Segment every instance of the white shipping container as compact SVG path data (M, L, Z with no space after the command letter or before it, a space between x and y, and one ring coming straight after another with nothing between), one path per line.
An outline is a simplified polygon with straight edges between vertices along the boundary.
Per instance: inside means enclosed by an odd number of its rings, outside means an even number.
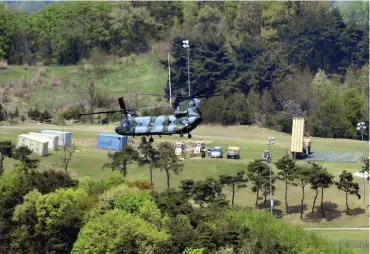
M67 132L51 130L43 130L42 129L41 134L56 135L58 136L58 145L61 146L71 146L72 144L72 136L71 132Z
M28 147L32 152L40 156L44 156L48 154L48 141L45 141L45 139L41 139L34 136L31 136L26 134L22 134L18 136L18 138L17 147L24 146Z
M37 137L46 139L49 143L48 144L48 149L55 150L59 149L58 148L58 146L59 136L55 135L44 134L32 132L31 131L28 135L34 136Z

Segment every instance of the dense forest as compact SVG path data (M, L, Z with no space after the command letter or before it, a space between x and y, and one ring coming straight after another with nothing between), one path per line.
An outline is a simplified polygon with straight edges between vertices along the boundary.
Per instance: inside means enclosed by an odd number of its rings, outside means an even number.
M167 54L171 53L171 81L174 94L188 93L187 53L182 44L183 39L189 39L190 79L192 93L208 87L208 93L228 92L231 96L206 99L202 104L205 122L228 124L257 124L287 132L291 131L291 117L302 116L306 117L308 135L335 138L362 138L355 125L361 121L369 122L368 95L369 17L367 1L351 2L339 8L328 2L289 1L285 2L132 2L74 2L50 4L28 14L5 4L0 4L0 55L10 64L76 65L89 58L92 52L98 51L108 57L121 57L154 52L165 70L167 66ZM167 87L167 81L163 79L163 87Z

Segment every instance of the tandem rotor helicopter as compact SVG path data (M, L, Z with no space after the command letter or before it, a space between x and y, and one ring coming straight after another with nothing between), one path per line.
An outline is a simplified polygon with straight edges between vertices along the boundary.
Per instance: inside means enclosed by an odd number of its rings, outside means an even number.
M138 116L132 111L136 110L163 107L165 106L158 106L134 109L126 109L126 106L122 97L118 98L118 102L121 110L99 112L79 114L80 116L84 115L101 114L107 114L111 113L122 112L123 118L115 130L116 133L123 136L142 136L142 140L146 140L145 136L150 137L148 142L154 142L153 136L158 135L156 136L179 134L182 138L184 134L188 134L188 138L191 139L191 131L195 129L202 121L202 114L200 108L200 98L206 98L216 96L226 95L227 94L201 95L204 91L208 90L208 87L190 96L186 97L180 96L176 96L177 102L181 97L184 101L179 102L176 110L173 115L145 116ZM141 95L148 95L165 97L167 95L143 94Z

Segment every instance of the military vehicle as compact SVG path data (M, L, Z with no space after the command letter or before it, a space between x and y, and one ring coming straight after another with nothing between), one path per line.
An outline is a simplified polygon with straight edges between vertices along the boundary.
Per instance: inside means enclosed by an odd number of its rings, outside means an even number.
M183 142L176 142L175 145L175 154L177 155L181 155L183 154L185 150L185 146Z
M222 147L218 146L216 146L212 149L211 156L209 157L214 158L223 158L223 151Z
M179 102L179 98L183 98L184 100L178 103L177 109L173 115L145 116L137 116L132 111L143 109L148 109L162 107L164 106L157 106L134 109L126 109L123 97L118 98L118 102L121 109L120 110L90 113L79 114L80 116L85 115L102 114L122 112L123 118L118 126L116 127L115 132L120 135L127 136L142 136L144 142L145 136L150 137L149 142L154 142L153 136L157 134L160 138L163 135L168 135L179 134L182 138L184 134L188 134L188 139L192 138L190 132L196 128L202 120L202 114L200 108L200 102L199 98L205 98L224 95L226 94L219 94L198 96L209 88L205 88L191 96L186 97L180 96L175 97ZM146 94L149 95L165 97L165 95Z
M229 148L228 146L227 155L227 159L235 158L236 159L240 159L240 148L238 147L234 147L230 146Z
M289 154L291 158L295 159L302 158L307 158L311 153L311 147L312 143L311 139L305 138L304 137L305 120L304 118L300 118L296 117L298 118L293 118L292 130L292 134L291 149Z

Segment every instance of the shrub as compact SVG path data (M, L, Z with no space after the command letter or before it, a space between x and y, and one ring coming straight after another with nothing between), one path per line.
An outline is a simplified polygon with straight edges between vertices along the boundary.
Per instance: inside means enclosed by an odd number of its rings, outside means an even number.
M136 193L140 191L139 189L135 188L131 188L124 184L121 184L115 187L114 187L107 190L102 194L98 197L98 203L96 207L89 213L87 219L102 215L108 211L114 208L115 200L120 196L126 194Z
M50 121L52 117L52 115L46 110L44 110L44 111L40 116L39 120L41 123Z
M203 254L205 250L204 248L192 249L194 248L187 248L181 253L184 254Z
M130 194L126 194L122 195L115 200L114 207L120 209L124 210L127 212L136 214L140 212L140 210L144 205L146 201L153 201L152 197L148 194L143 192L138 192L140 193Z
M29 116L32 120L36 121L39 120L42 114L37 108L33 108L35 109L30 109L28 112L28 118Z
M80 117L81 116L77 115L81 113L81 109L80 106L71 106L66 110L60 113L60 116L67 120L74 119L79 119Z
M155 251L158 244L166 240L170 237L166 232L157 230L154 226L135 215L124 213L123 211L116 209L118 210L112 210L101 216L95 218L86 223L79 233L78 238L73 247L72 254L77 253L127 253L162 253Z
M115 187L126 182L123 176L119 175L117 176L112 176L97 180L89 180L84 182L80 182L80 183L79 187L83 189L90 195L98 194L102 194L105 191L113 187Z
M141 190L151 190L152 188L152 186L147 180L143 180L139 179L137 180L133 181L135 182L130 182L129 185L131 187L136 187Z

